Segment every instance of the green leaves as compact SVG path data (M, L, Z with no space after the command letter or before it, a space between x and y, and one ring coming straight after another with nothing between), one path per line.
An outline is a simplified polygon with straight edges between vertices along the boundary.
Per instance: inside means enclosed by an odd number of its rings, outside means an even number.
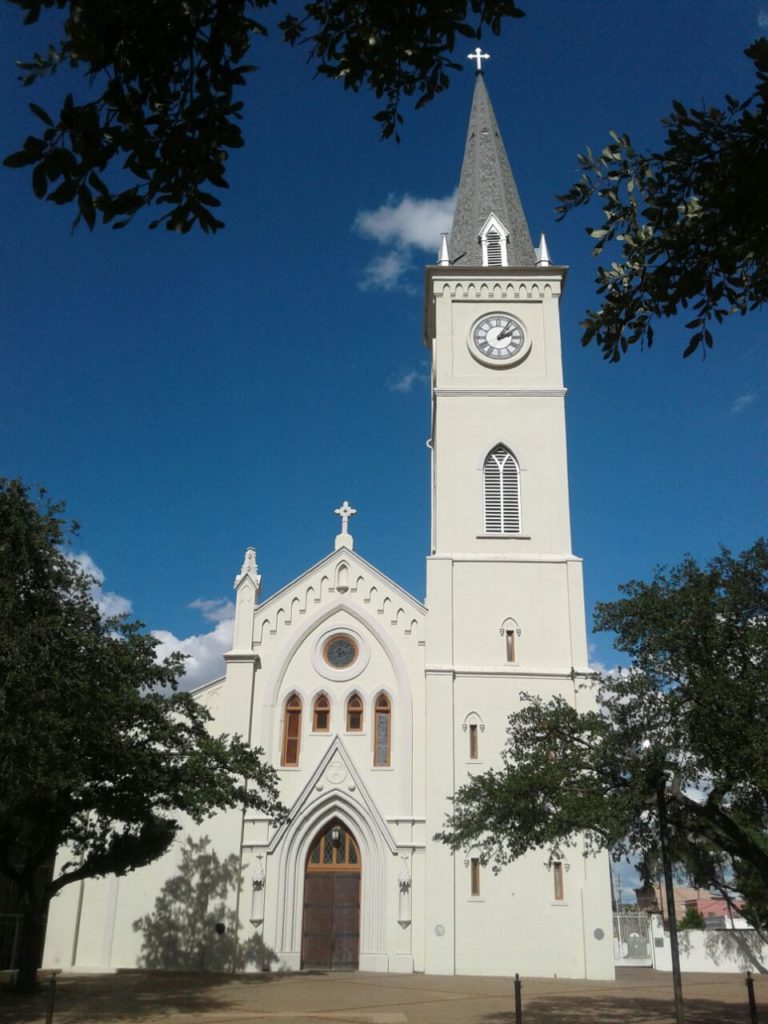
M514 0L429 0L417 3L410 0L395 4L373 4L359 0L312 0L304 5L305 16L302 20L289 13L279 24L284 40L292 45L305 42L310 47L309 58L321 76L343 80L343 88L357 91L365 85L385 104L373 117L380 124L382 138L395 137L402 120L400 109L403 99L416 96L415 108L419 109L450 85L448 73L462 67L450 57L458 38L479 38L484 27L498 35L504 18L524 16Z
M672 113L663 122L668 128L665 149L647 155L635 149L627 135L609 132L612 142L597 157L589 150L578 158L584 173L560 199L559 217L594 200L601 204L605 225L588 233L598 240L592 254L597 257L612 248L611 262L596 271L597 293L603 297L599 309L587 312L581 344L597 343L605 359L616 363L632 344L653 345L653 320L671 317L691 306L698 315L686 327L691 333L683 352L684 358L715 344L711 326L728 316L758 308L768 297L768 204L763 183L768 177L768 39L760 39L745 51L756 66L758 83L753 95L741 103L727 96L724 109L690 109L674 100Z
M230 151L245 145L240 128L243 104L235 97L255 67L242 62L256 39L266 35L266 27L250 15L259 9L276 5L279 0L165 0L161 4L121 0L86 4L79 0L10 0L26 12L26 23L36 22L45 8L65 11L61 39L19 66L26 86L57 71L87 78L89 102L76 102L69 94L55 117L33 103L29 107L47 128L41 137L28 138L22 150L6 158L6 167L33 167L32 185L36 195L58 204L77 203L77 219L91 228L99 221L121 229L145 208L159 207L165 211L148 225L185 233L197 226L210 233L225 225L210 212L219 203L211 197L210 188L226 188L226 163ZM417 110L449 86L449 73L462 67L450 57L457 38L478 38L484 27L498 35L503 19L523 16L515 0L412 0L380 4L359 0L307 0L298 16L291 11L283 16L278 27L286 44L306 43L316 74L340 81L345 89L370 88L383 105L374 116L383 138L398 137L403 99L414 97ZM59 177L64 179L56 189L48 186Z
M6 159L6 166L33 166L34 193L58 204L77 202L76 224L81 220L91 229L98 222L124 227L141 209L161 203L167 209L153 224L187 232L196 223L209 232L224 225L211 214L210 187L225 188L223 165L228 151L244 144L238 124L242 104L235 100L235 90L242 87L251 68L241 62L254 36L264 34L264 27L250 17L246 9L260 4L231 4L218 0L139 5L127 0L84 7L73 0L17 0L35 21L44 7L58 6L68 12L61 41L22 65L24 85L63 66L73 73L86 73L95 99L82 103L67 94L56 117L32 103L31 110L47 127L42 137L27 140L23 150ZM60 178L64 180L52 191L48 185Z
M159 663L155 657L157 641L137 623L118 618L104 620L91 596L92 580L61 552L68 535L59 506L33 496L20 481L0 480L0 873L17 879L53 857L59 848L68 845L73 855L46 889L46 898L73 880L111 873L124 874L162 855L178 830L181 814L199 822L220 808L244 806L280 816L275 773L241 737L210 734L208 711L187 693L174 692L184 664L178 653ZM78 197L83 218L92 216L87 197Z
M676 858L702 886L729 889L735 877L750 886L751 900L764 920L768 903L768 542L762 539L737 557L724 549L704 567L688 557L671 570L658 570L651 582L631 581L622 586L620 600L596 605L596 630L615 632L617 649L631 656L632 667L583 685L573 705L560 696L549 700L523 694L524 708L510 716L501 767L476 776L459 789L440 839L456 850L477 847L486 861L502 864L536 847L553 852L584 835L586 849L633 853L652 863L657 851L656 790L661 774L671 780L666 799L671 841Z

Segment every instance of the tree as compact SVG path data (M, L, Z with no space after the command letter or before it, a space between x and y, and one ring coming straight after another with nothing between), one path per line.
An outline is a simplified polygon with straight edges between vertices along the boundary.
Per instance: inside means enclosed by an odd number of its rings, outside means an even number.
M455 850L476 846L485 862L501 865L536 847L548 850L554 858L582 832L589 852L604 849L638 856L648 864L658 859L657 794L663 792L671 852L698 885L731 892L746 875L752 880L753 894L768 903L768 541L761 539L737 557L725 549L702 568L690 557L669 571L658 570L650 583L631 581L620 588L622 599L596 606L596 629L616 632L616 648L632 657L632 667L594 681L596 705L580 711L561 696L547 701L535 695L526 696L524 708L510 716L501 767L474 777L459 789L443 832L437 837Z
M582 345L595 341L606 359L616 363L632 344L653 345L653 322L691 308L694 314L685 327L691 332L683 356L713 345L712 325L735 313L744 314L761 306L768 297L768 197L763 183L768 179L768 39L760 38L744 52L756 65L757 87L745 102L726 95L723 108L691 109L674 100L672 113L661 122L667 127L664 149L646 154L635 149L628 135L611 132L609 144L596 156L589 150L578 159L585 173L560 199L559 216L594 200L601 203L605 223L587 231L596 240L593 256L610 253L611 262L596 271L597 293L603 297L599 309L588 311L583 326Z
M677 923L678 930L700 930L706 928L704 916L698 910L693 907L687 907L683 916Z
M80 218L92 229L97 219L121 228L142 208L160 206L168 211L150 223L186 233L195 223L208 233L224 226L212 211L222 205L211 189L227 188L226 161L230 150L242 146L242 100L235 98L255 67L244 63L256 37L265 37L268 28L252 15L278 5L278 0L38 0L8 0L26 11L25 23L37 22L44 7L65 12L59 41L20 65L25 86L65 68L86 79L90 88L84 101L67 92L57 116L32 103L29 108L45 124L41 136L28 136L22 149L4 160L11 167L31 166L34 194L58 204L77 203ZM375 3L370 0L306 0L296 15L286 2L276 30L290 45L305 44L316 74L342 81L344 89L370 88L383 105L375 115L384 137L397 136L403 98L417 96L418 108L449 86L449 73L462 67L449 57L458 36L476 39L484 28L499 35L502 19L523 16L515 0L400 0L396 3Z
M178 653L159 663L155 657L156 642L138 623L119 618L103 619L90 593L93 582L61 549L69 535L61 516L64 507L32 494L19 480L0 480L0 873L18 886L23 914L19 963L21 987L32 987L39 961L43 922L49 900L68 883L112 873L121 875L151 862L167 850L180 827L179 816L183 814L198 822L218 809L241 805L280 815L275 772L240 737L213 736L206 727L211 715L189 694L175 690L184 662ZM61 850L67 851L52 877L52 863Z

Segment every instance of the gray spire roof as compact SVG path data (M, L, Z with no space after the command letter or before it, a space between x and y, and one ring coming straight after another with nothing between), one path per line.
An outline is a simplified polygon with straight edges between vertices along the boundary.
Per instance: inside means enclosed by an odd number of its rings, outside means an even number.
M478 236L491 212L500 220L510 234L507 248L508 266L518 267L535 265L536 259L524 213L481 71L477 72L457 201L450 239L450 258L460 266L482 266L482 251Z

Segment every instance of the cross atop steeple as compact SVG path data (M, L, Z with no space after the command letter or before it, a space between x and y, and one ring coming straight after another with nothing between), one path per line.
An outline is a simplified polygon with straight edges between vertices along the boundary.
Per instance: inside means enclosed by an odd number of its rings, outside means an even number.
M474 52L467 55L467 59L476 61L476 72L482 72L482 61L491 59L489 54L483 53L479 45Z
M341 532L336 536L335 548L346 547L353 548L352 538L348 531L348 522L350 517L358 512L357 510L351 507L346 499L340 507L333 511L341 518Z

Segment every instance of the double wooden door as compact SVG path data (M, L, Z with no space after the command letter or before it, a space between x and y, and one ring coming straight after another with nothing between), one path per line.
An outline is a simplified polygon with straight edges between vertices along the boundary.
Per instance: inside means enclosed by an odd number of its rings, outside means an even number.
M346 970L357 969L359 960L360 902L360 863L358 847L351 835L342 825L335 823L326 828L313 845L307 859L304 892L302 963L303 968Z

